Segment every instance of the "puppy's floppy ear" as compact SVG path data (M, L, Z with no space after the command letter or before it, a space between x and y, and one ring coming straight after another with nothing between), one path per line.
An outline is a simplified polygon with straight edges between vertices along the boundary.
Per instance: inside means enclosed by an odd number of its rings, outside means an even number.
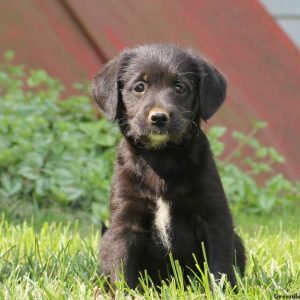
M200 64L200 110L201 118L206 121L217 111L224 101L226 96L227 84L225 79L221 73L213 66L207 62L201 59Z
M94 77L92 83L91 89L91 93L94 99L100 108L104 113L109 120L115 121L118 117L117 118L118 106L120 101L122 84L120 79L121 73L129 59L128 53L124 52L118 56L114 59L108 62L101 71L101 72Z

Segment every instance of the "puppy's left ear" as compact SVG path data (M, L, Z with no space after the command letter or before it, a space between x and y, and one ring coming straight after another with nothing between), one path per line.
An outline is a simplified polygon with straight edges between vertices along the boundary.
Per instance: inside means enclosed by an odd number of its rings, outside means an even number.
M224 102L226 96L227 84L225 79L223 75L213 66L207 62L202 60L200 63L200 110L201 118L205 121L212 117L212 116Z

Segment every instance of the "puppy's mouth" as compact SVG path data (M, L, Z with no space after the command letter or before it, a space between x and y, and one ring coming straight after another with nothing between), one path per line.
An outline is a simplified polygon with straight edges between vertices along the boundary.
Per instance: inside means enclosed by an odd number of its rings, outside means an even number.
M142 147L150 149L162 149L169 145L179 145L184 137L186 132L186 126L171 123L167 126L154 126L156 125L148 126L144 122L137 123L139 122L130 122L130 128L127 132L127 136L131 137L134 141Z
M158 133L153 132L146 136L145 137L144 139L148 147L153 148L155 149L164 147L170 139L169 135L166 133Z
M168 129L169 128L162 128L152 127L147 133L142 135L142 140L144 145L148 148L156 149L160 149L164 148L167 144L175 144L179 143L182 137L182 132L177 131L177 130L173 131Z

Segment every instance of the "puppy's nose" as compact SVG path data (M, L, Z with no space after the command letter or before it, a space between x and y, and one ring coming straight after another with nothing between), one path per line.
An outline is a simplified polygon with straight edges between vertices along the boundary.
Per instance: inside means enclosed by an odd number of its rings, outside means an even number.
M150 118L152 125L155 125L162 126L167 124L169 120L169 115L165 112L151 112L150 114Z

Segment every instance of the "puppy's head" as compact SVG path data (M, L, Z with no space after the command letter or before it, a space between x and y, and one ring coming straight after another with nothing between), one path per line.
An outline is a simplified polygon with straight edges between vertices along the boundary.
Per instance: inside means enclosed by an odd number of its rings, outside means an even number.
M101 109L108 118L119 123L123 133L135 141L149 148L161 148L171 143L179 144L196 133L201 119L206 121L214 114L224 101L226 93L226 82L223 76L210 64L196 55L171 45L153 44L126 50L107 64L99 74L95 76L92 85L92 94Z

